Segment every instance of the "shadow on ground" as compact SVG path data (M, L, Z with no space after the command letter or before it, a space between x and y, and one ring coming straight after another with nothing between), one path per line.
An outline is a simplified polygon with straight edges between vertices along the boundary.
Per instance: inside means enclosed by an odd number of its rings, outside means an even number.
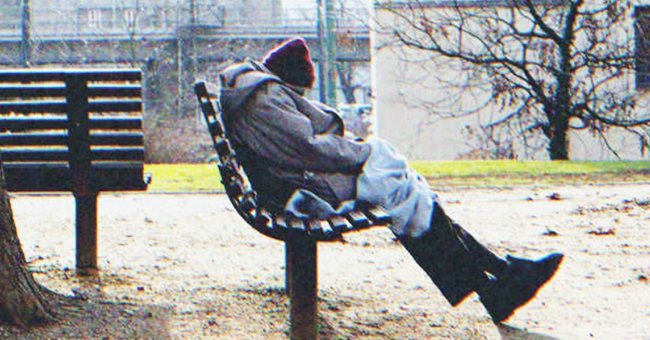
M169 320L171 313L169 309L157 306L142 305L131 303L104 300L97 296L84 295L80 296L71 296L55 295L57 310L56 321L49 324L23 329L0 324L0 339L70 339L171 339L169 331Z
M502 339L505 340L558 340L558 338L538 333L529 332L525 329L522 329L506 325L499 325L498 329Z

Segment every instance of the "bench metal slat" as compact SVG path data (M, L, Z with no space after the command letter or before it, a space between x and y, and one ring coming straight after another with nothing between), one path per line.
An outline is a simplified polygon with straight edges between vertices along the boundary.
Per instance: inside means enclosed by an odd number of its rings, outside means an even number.
M56 134L50 133L25 133L23 134L0 134L0 145L5 146L35 146L40 145L44 146L61 145L68 145L68 138L67 133Z
M65 113L67 107L65 101L35 101L31 102L27 101L2 101L0 104L0 113L18 113L16 114L25 113Z
M96 101L88 103L87 111L96 113L115 112L138 112L142 110L142 101L138 100L123 100L119 101Z

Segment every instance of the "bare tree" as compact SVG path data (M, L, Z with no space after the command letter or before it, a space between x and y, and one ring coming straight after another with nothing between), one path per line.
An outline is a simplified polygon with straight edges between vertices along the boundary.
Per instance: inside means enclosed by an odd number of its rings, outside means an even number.
M569 130L587 129L607 143L607 131L612 127L619 127L638 135L643 151L648 145L648 127L650 120L646 105L634 87L635 61L634 42L633 5L631 1L600 0L562 0L435 1L412 0L398 4L384 3L381 8L390 12L396 20L386 27L397 45L408 50L426 52L426 62L449 69L457 67L458 76L450 77L446 74L439 77L440 84L456 94L429 105L430 112L445 115L474 114L490 107L501 114L486 124L488 131L498 128L507 128L511 133L525 139L537 134L546 138L548 155L552 160L569 159ZM474 105L457 110L460 97L472 91Z
M54 306L46 290L36 283L26 266L26 261L18 239L9 198L1 160L0 161L0 321L23 327L35 324L47 322L54 319Z

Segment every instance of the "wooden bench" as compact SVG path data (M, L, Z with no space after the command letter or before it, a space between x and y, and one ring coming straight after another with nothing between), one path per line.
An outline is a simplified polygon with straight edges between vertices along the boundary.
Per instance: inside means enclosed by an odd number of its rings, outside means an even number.
M24 69L8 70L0 70L0 151L9 191L32 192L69 191L74 194L76 206L76 267L81 274L93 274L97 269L97 199L100 191L146 190L151 177L143 173L144 155L144 142L142 128L141 71L133 69L105 70L91 69L64 69L58 70Z
M218 167L225 190L236 211L248 224L261 233L272 238L285 242L286 288L290 301L290 320L291 326L290 335L291 339L314 339L318 338L317 315L317 241L339 241L343 234L375 226L387 226L390 222L390 216L379 208L360 205L354 210L341 216L333 216L326 220L302 220L280 212L272 212L257 203L256 194L244 171L237 160L236 153L231 146L222 123L218 87L209 92L205 82L197 82L194 87L219 159Z

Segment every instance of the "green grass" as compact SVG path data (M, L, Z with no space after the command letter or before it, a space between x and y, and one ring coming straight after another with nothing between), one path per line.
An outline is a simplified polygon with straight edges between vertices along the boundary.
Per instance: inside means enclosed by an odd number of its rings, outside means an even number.
M650 161L627 162L621 161L605 162L541 161L450 161L430 162L418 161L410 163L414 169L427 178L433 188L462 187L506 187L528 185L539 186L557 184L614 183L629 182L650 182ZM147 164L144 170L152 174L153 179L149 188L149 192L206 192L223 191L218 171L214 164Z
M223 187L220 181L220 176L216 165L212 164L147 164L144 171L152 174L152 181L149 187L148 191L153 192L206 192L223 191Z
M650 181L650 161L621 161L599 162L575 161L519 161L499 160L497 161L452 161L430 162L415 162L411 164L416 171L425 176L433 187L482 187L528 185L572 184L635 182Z

